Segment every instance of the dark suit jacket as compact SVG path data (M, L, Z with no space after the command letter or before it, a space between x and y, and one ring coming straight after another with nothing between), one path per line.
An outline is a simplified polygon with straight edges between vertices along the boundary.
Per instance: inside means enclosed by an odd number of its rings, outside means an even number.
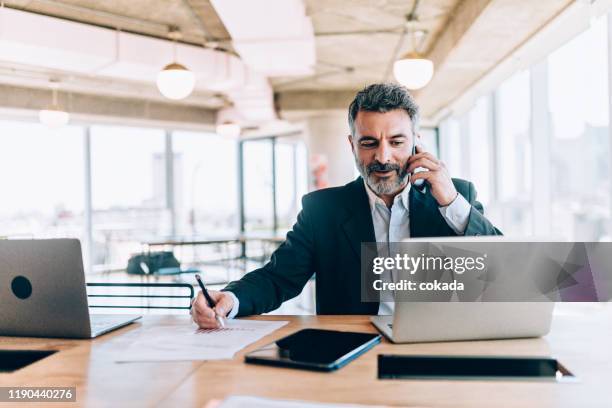
M292 230L287 234L285 242L272 254L271 259L266 265L245 275L242 279L229 283L223 290L232 291L239 300L238 316L265 313L278 308L281 303L298 295L312 276L316 272L316 309L318 314L377 314L379 305L375 302L361 302L361 275L360 262L361 242L376 242L368 197L362 177L344 186L319 190L305 195L302 200L302 209ZM428 190L424 194L412 188L409 194L410 237L439 237L456 235L439 212L438 204ZM484 216L482 205L476 201L476 192L472 183L464 180L452 179L456 189L472 206L464 235L502 235Z

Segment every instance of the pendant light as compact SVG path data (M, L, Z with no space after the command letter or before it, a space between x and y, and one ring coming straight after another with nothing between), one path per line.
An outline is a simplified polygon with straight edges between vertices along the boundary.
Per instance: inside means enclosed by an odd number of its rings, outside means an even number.
M174 27L170 27L169 36L173 41L173 62L167 65L158 73L156 83L159 90L162 95L169 99L176 100L180 100L186 98L192 93L195 86L195 75L187 68L183 65L177 62L177 42L181 37L180 31Z
M414 22L418 21L415 10L407 16L406 29L412 40L412 51L406 54L395 61L393 65L393 72L396 80L410 90L417 90L426 86L432 79L434 72L434 65L432 61L420 55L418 51L418 42L421 43L426 33L424 30L414 30L412 26Z
M221 123L216 126L216 133L221 136L231 138L236 138L240 136L241 132L241 127L238 123L231 121L226 121Z
M58 93L59 84L57 80L50 80L50 87L52 91L52 104L39 111L39 119L42 124L53 129L59 128L66 125L69 121L70 117L69 113L60 108L57 95Z
M432 61L421 56L417 52L407 54L401 58L395 61L393 69L395 79L407 88L411 90L417 90L426 86L432 79L434 71L434 65Z

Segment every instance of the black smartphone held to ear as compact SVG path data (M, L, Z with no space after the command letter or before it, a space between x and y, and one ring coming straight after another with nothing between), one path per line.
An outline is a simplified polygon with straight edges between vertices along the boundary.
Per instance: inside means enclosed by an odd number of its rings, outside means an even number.
M428 184L425 179L419 179L412 183L412 184L417 190L423 193L424 193ZM423 167L419 167L414 170L412 174L414 174L425 171L429 171ZM413 146L411 155L413 156L417 153L416 150L417 145L416 142L412 144L414 145Z

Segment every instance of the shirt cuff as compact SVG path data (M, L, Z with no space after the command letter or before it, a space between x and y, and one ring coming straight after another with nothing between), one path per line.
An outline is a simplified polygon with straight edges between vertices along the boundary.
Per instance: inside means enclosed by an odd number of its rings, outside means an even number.
M463 235L467 226L471 209L471 205L469 203L462 195L458 193L456 198L448 205L443 207L439 207L439 211L446 221L449 226L459 235Z
M226 293L230 295L233 300L233 306L231 310L227 316L228 319L233 319L238 314L239 306L239 301L238 299L233 292L229 291L224 291L224 293Z

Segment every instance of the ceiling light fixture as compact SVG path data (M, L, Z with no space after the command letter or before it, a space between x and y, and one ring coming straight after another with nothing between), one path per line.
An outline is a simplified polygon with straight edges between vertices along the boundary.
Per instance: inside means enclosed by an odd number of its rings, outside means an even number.
M69 113L60 108L57 97L59 85L58 80L50 80L50 87L52 91L52 104L49 106L39 111L39 119L42 124L52 129L56 129L66 125L69 121L70 117Z
M186 98L193 92L195 85L195 74L183 65L177 62L177 41L182 37L180 31L175 27L171 27L168 34L169 38L173 40L173 62L167 65L158 73L156 83L159 90L162 95L169 99L176 100L180 100Z
M410 90L417 90L426 86L432 79L434 71L434 65L432 61L422 57L417 52L407 54L395 62L393 70L396 80Z
M412 51L406 54L395 61L393 65L393 72L396 80L410 90L417 90L426 86L432 79L434 72L434 65L432 61L420 55L418 51L418 46L417 42L421 43L426 34L425 30L414 30L412 26L414 22L418 20L414 11L408 15L405 29L412 38Z
M232 121L226 121L221 123L216 126L216 133L221 136L231 138L238 138L241 133L241 127L239 124Z

